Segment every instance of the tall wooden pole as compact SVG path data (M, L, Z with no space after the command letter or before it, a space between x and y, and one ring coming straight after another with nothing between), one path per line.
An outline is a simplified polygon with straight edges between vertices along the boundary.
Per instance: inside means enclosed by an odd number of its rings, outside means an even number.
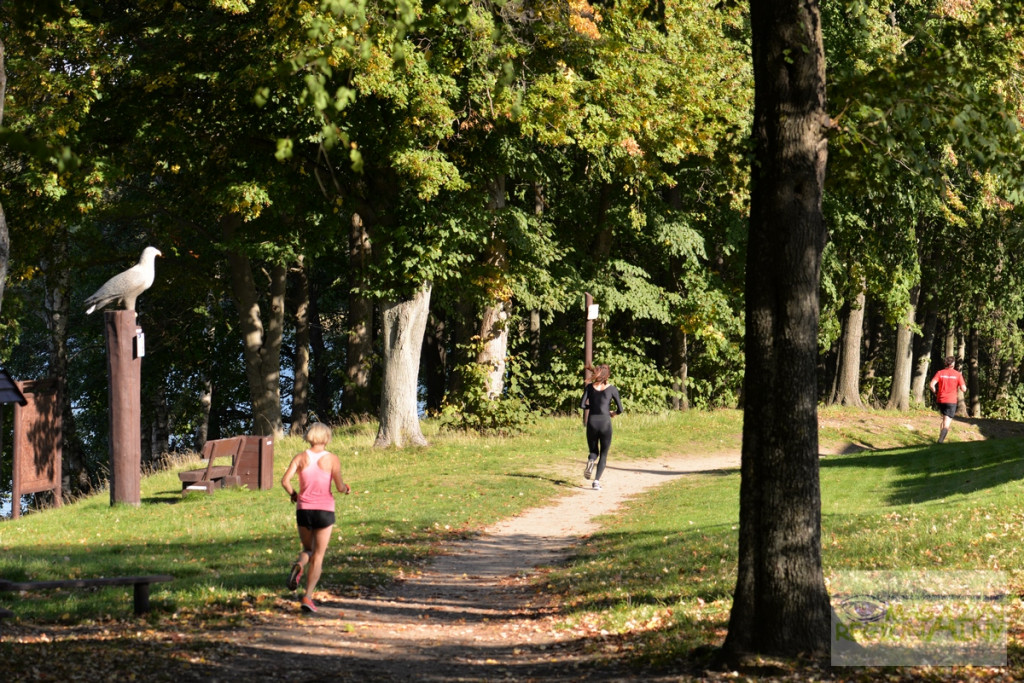
M109 375L110 459L110 500L112 506L118 503L138 506L141 502L141 355L137 340L141 339L141 329L136 326L136 311L104 311Z
M589 383L592 372L591 368L593 361L593 319L590 314L594 301L591 293L585 293L584 301L585 315L584 357L585 364L584 377L584 384Z

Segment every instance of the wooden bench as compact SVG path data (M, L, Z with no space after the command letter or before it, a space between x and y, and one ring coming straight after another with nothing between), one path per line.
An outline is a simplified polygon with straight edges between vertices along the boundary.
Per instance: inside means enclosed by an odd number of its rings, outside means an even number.
M245 442L244 436L206 441L202 453L202 459L207 461L206 467L179 473L178 476L182 483L182 496L191 491L202 490L209 494L216 489L231 486L240 486L241 478L238 473L240 458ZM230 465L214 465L215 460L226 457L231 457Z
M0 579L0 591L14 592L61 588L88 588L127 585L133 585L133 606L135 615L141 615L150 611L150 585L154 583L172 581L175 577L168 575L145 575L141 576L112 577L85 579L75 579L40 581L11 581ZM9 611L1 610L0 616L14 616Z

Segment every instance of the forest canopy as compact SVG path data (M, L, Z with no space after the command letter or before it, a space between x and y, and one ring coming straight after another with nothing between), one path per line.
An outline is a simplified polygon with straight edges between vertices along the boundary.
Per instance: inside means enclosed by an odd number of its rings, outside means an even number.
M136 303L148 346L143 368L143 452L147 461L233 433L282 433L309 423L381 418L382 395L407 387L402 410L438 416L453 428L507 430L536 415L576 410L583 374L584 291L599 303L594 359L607 364L631 412L736 407L741 401L751 114L753 107L749 16L742 4L681 1L600 3L326 1L322 3L235 0L78 2L51 0L31 8L3 4L2 224L11 241L0 272L0 364L19 380L56 376L63 383L66 478L80 491L103 479L107 447L107 386L101 322L81 304L107 278L134 263L147 245L162 250L155 283ZM905 409L928 400L924 386L945 355L956 355L969 381L968 412L1019 419L1024 416L1021 194L1022 38L1019 2L821 2L832 130L824 196L827 242L822 270L818 389L821 402ZM400 445L414 427L397 420L388 442ZM416 357L400 358L401 340L412 340Z

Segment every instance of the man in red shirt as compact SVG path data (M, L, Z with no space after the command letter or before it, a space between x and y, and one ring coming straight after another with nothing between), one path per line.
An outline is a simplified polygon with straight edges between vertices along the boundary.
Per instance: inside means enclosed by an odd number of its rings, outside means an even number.
M947 435L952 419L956 412L960 391L966 391L967 387L961 373L954 368L955 357L947 356L945 360L945 368L937 372L933 377L929 385L935 395L942 418L941 428L938 443L943 443Z

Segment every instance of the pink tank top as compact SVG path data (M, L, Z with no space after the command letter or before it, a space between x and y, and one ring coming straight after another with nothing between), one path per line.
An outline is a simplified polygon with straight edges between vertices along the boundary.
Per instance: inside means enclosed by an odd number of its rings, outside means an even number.
M297 509L308 510L322 510L335 511L335 504L331 489L332 478L331 473L320 468L317 463L322 456L327 455L326 450L318 453L307 450L308 463L299 473L300 491L297 503Z

